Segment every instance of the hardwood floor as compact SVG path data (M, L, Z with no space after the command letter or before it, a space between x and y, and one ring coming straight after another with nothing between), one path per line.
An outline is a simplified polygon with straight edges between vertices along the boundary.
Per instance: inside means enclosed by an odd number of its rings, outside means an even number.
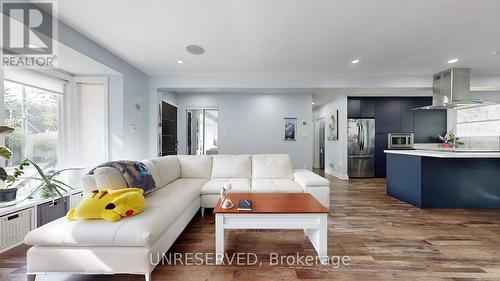
M331 181L331 213L329 217L329 255L350 256L351 264L337 268L331 266L269 266L269 252L275 252L281 255L314 255L314 249L301 231L248 231L230 232L227 252L252 252L257 254L262 265L248 266L213 266L209 265L193 266L158 266L153 273L153 280L361 280L406 280L410 279L427 280L500 280L500 210L422 210L385 195L385 181L381 179L358 179L347 182L328 177ZM214 217L208 214L205 218L195 217L169 251L173 253L201 252L209 253L214 251ZM0 255L0 280L25 280L25 253L28 246L21 246ZM121 275L113 276L50 275L41 277L36 280L144 280L141 276Z

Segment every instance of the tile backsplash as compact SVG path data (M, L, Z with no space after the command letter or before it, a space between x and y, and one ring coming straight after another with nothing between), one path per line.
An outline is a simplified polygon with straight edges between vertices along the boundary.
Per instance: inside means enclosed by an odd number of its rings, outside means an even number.
M462 137L458 140L463 143L465 144L459 146L460 148L473 149L483 149L500 150L500 136L495 136L497 137Z
M468 150L466 149L476 150L500 151L500 137L459 137L459 142L463 143L463 145L458 145L457 149ZM442 143L414 143L414 149L442 149Z

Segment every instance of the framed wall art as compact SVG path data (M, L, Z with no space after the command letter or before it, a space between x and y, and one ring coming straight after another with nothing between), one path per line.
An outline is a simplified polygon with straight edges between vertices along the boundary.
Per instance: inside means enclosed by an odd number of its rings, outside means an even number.
M331 141L336 140L338 140L338 114L339 114L338 110L335 110L327 121L328 123L328 127L327 140Z
M296 140L297 126L297 118L284 118L284 141L294 141Z

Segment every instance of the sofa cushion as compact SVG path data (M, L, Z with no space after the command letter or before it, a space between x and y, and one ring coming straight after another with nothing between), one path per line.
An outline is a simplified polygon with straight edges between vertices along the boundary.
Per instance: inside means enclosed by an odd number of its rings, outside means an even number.
M32 245L61 245L84 246L152 246L186 209L191 204L196 200L200 200L199 196L200 188L207 180L186 179L186 180L180 179L153 193L146 197L146 208L143 213L114 222L109 222L101 220L69 221L64 217L42 226L28 233L25 239L25 243Z
M295 181L287 179L252 179L252 192L255 193L263 192L276 193L282 192L283 193L299 193L304 192L304 189L298 184Z
M285 154L265 154L261 155L252 155L252 178L257 179L293 179L293 167L291 159L289 155Z
M206 182L207 184L207 179L198 179L184 178L180 178L165 186L165 188L158 190L145 198L156 197L168 197L179 198L187 196L193 199L200 196L200 191L202 187Z
M200 155L178 155L177 158L179 162L180 168L180 177L185 178L202 178L206 179L210 178L211 174L212 166L212 156Z
M217 178L215 179L211 179L206 183L205 183L201 189L201 194L205 195L206 194L220 194L222 188L226 182L232 182L232 190L229 192L240 193L251 192L250 181L249 179L237 178Z
M214 178L251 178L251 159L250 155L213 155L213 163L211 177Z
M141 163L143 163L151 174L151 175L153 178L157 187L159 186L158 182L160 181L157 167L156 167L151 159L146 159L141 161Z
M94 175L86 175L82 177L82 181L83 191L85 193L89 193L93 191L94 190L98 189Z
M325 186L329 186L330 182L326 179L316 174L311 171L304 169L298 169L294 171L294 180L302 186L305 187Z
M121 172L117 169L113 167L101 167L94 170L94 174L96 186L99 189L110 189L112 190L125 188L129 187L127 183Z
M175 156L168 156L164 157L155 158L150 160L154 165L156 169L156 176L155 181L157 187L163 187L172 182L180 177L180 167L179 162Z

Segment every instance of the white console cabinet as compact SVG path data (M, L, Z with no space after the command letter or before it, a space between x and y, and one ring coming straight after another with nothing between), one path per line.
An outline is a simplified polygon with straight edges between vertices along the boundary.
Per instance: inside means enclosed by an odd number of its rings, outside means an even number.
M27 233L34 228L35 224L35 209L36 208L32 207L27 209L21 210L14 213L8 214L0 217L0 252L10 248L18 244L22 241Z
M48 222L49 219L52 220L56 219L65 215L68 210L77 206L82 199L83 195L81 188L70 191L63 199L56 200L63 203L66 207L64 211L58 210L57 213L41 216L37 212L44 208L45 213L50 212L50 208L45 208L53 203L51 199L32 199L23 201L10 207L0 208L0 253L8 250L23 243L24 238L27 233L38 226ZM43 218L43 223L37 220Z

